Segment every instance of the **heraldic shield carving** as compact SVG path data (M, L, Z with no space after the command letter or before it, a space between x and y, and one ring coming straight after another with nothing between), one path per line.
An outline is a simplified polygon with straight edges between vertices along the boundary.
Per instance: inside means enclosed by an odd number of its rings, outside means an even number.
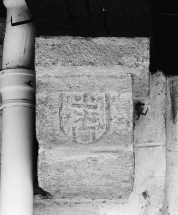
M59 116L59 122L60 130L64 133L72 138L74 142L78 143L87 144L92 143L100 139L109 129L109 120L110 116L109 112L110 110L109 98L109 94L104 92L68 92L64 93L60 93Z

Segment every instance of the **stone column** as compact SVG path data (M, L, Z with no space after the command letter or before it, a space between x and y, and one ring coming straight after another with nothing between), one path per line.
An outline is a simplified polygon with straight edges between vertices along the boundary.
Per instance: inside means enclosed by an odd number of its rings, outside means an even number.
M33 215L33 145L35 137L35 82L34 59L34 40L35 30L30 13L29 12L25 0L4 0L4 4L7 8L6 31L3 54L2 70L0 74L0 88L3 101L2 110L3 108L2 125L2 146L1 169L1 215Z
M178 111L178 78L177 76L167 77L167 121L166 119L167 125L167 164L166 185L166 194L165 203L164 214L166 215L170 215L168 214L174 215L178 214L178 115L177 117Z

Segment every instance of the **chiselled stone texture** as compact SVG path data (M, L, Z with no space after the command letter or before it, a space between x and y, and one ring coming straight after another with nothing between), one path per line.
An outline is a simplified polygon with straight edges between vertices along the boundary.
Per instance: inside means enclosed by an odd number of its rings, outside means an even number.
M37 122L38 134L41 140L45 141L48 140L56 140L59 144L63 144L64 140L70 142L83 143L77 137L77 133L83 130L83 126L88 130L92 130L91 134L82 134L88 136L95 135L96 141L103 135L112 134L112 138L115 135L119 135L117 142L128 142L132 141L132 136L129 135L132 133L132 116L133 112L132 93L132 81L130 75L111 69L104 68L86 69L58 67L53 68L37 68ZM73 132L72 128L80 127ZM86 140L86 143L90 143L92 140Z
M125 73L129 73L133 74L133 81L134 99L139 100L143 102L147 99L149 92L149 39L145 38L95 38L88 40L84 38L60 37L54 37L42 38L36 38L36 61L35 63L37 68L42 67L46 68L58 66L77 66L104 67L115 67L115 70L124 70Z
M39 178L40 186L51 193L55 199L69 198L76 199L127 199L132 191L133 183L133 151L128 151L115 146L93 146L95 145L81 146L77 145L71 146L61 146L57 147L49 144L50 149L43 149L39 156Z
M178 159L178 119L177 121L178 117L177 115L178 111L178 77L176 76L172 76L168 78L167 79L167 118L166 122L167 128L167 168L166 189L166 199L165 210L165 214L177 214L178 212Z
M158 72L150 77L150 94L149 98L150 102L145 108L147 111L146 115L141 115L139 119L135 120L134 142L135 148L135 169L134 188L134 192L140 197L142 204L142 209L139 215L152 214L157 215L162 213L164 204L165 196L166 167L166 79L162 72Z
M40 144L38 168L40 186L44 189L52 193L55 199L67 198L92 199L123 199L128 198L132 190L134 174L133 139L133 100L143 102L147 99L149 92L149 40L145 38L103 38L91 39L66 37L44 38L36 38L36 58L35 65L37 77L37 109L36 114L37 136Z
M133 113L132 82L131 75L124 72L106 68L84 69L57 66L55 67L36 67L37 75L37 112L36 110L37 137L40 143L39 166L39 181L41 186L53 194L55 198L69 198L116 199L127 198L132 190L133 180L133 167L134 167L132 142L133 138Z
M37 56L36 61L36 66L40 66L49 67L54 65L69 66L110 66L119 65L131 68L138 68L142 69L144 68L148 69L149 63L149 39L147 38L93 38L87 39L80 37L73 38L71 37L49 37L45 38L41 37L36 39L36 52Z

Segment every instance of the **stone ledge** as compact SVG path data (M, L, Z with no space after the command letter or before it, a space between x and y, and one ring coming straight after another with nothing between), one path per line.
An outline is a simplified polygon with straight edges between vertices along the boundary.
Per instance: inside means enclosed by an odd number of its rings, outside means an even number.
M105 202L93 201L85 202L87 201L81 202L64 202L60 200L35 200L34 203L34 215L51 215L53 214L58 215L56 214L65 215L103 215L110 209L116 209L118 213L120 208L121 210L122 208L123 207L127 205L122 202L123 201L111 202L107 201Z
M107 68L78 69L78 68L70 70L64 67L62 71L56 68L50 72L50 70L41 70L37 69L37 110L36 114L37 120L37 135L40 145L39 164L38 166L40 186L45 190L51 192L55 198L69 197L92 198L96 199L104 198L108 199L121 198L128 198L132 190L134 173L133 136L133 103L132 80L131 75L123 72ZM84 120L85 126L81 123L81 119ZM97 120L92 114L98 115ZM66 113L70 114L69 120ZM98 123L103 126L97 127ZM75 132L73 134L73 128L75 128Z
M124 66L130 68L149 68L149 38L118 38L114 37L108 38L91 38L88 40L84 38L80 37L41 37L36 39L36 67L42 66L45 67L50 67L55 65L66 66L112 66L117 65Z
M65 113L70 112L74 118L78 116L74 116L73 112L75 108L69 108L70 104L75 103L73 100L76 96L82 99L85 93L88 99L93 97L94 99L93 105L99 97L102 101L97 105L105 107L100 113L99 109L95 110L99 115L104 114L102 117L106 121L105 125L105 129L103 128L101 132L107 131L105 136L108 136L103 140L98 142L108 141L118 145L119 142L131 143L132 141L133 115L132 80L129 74L118 72L112 69L108 74L108 68L102 69L94 69L93 72L88 69L81 71L77 69L73 70L68 70L64 68L63 72L58 68L52 71L37 70L37 95L36 99L37 103L36 116L37 122L37 136L39 141L49 141L61 144L72 141L71 131L65 130L70 127L69 122L74 119L70 117L67 122L63 120ZM70 135L64 135L67 131ZM115 137L117 141L112 141ZM68 123L64 126L62 123ZM70 102L66 101L70 98ZM83 109L79 108L80 112ZM97 140L101 134L97 137L96 135ZM116 135L119 135L117 139ZM107 109L107 105L109 105Z
M67 70L76 70L77 67L79 71L80 70L86 68L92 69L113 68L117 71L123 71L127 73L131 73L133 76L134 99L140 101L144 103L147 98L149 94L149 38L92 38L88 40L84 38L72 37L41 37L36 39L36 44L35 53L36 57L35 62L36 71L41 70L41 69L51 71L56 69L54 68L59 68L59 71L66 69Z
M38 87L39 85L40 87L41 82L47 80L45 79L50 77L55 79L56 78L62 76L66 76L70 75L74 73L75 74L83 75L87 73L91 75L94 75L98 73L105 75L113 74L117 76L122 75L131 74L133 82L133 99L136 101L140 101L144 103L148 98L149 94L149 85L150 79L149 74L149 70L144 68L140 69L141 68L130 68L122 66L117 65L113 66L107 66L109 67L103 66L98 67L94 66L63 66L55 65L57 66L47 67L36 66L37 84L37 90L43 90Z

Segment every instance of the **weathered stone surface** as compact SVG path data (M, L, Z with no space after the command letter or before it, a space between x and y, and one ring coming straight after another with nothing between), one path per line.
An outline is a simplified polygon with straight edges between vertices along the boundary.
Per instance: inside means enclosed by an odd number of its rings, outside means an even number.
M94 201L90 199L91 200L75 201L71 201L67 199L57 200L40 200L36 199L34 202L34 215L58 215L56 214L65 215L104 215L106 214L108 209L117 209L117 214L121 214L120 211L122 211L122 207L126 206L127 205L120 201L115 202L111 202L104 200ZM116 215L116 213L110 213L110 215ZM122 213L122 215L127 215L124 213ZM120 207L117 206L119 205Z
M106 147L83 146L57 147L50 146L49 142L50 149L45 149L40 153L39 170L39 175L40 185L45 189L49 191L53 194L53 197L58 199L65 198L78 198L83 199L87 198L96 199L123 199L127 198L132 190L133 182L133 151L127 151L119 149L119 147L114 147L110 146Z
M110 66L119 65L126 66L130 68L148 68L149 64L149 39L147 38L95 38L87 39L80 37L45 37L36 38L36 66L50 67L54 65L67 66Z
M122 68L126 72L133 74L133 79L134 99L143 101L144 102L147 97L149 93L149 38L95 38L89 39L73 37L48 37L44 38L40 38L36 38L36 67L50 68L51 67L60 66L89 67L118 67L118 69Z
M177 144L178 132L177 128L178 124L177 121L178 115L177 117L178 107L178 77L176 76L172 76L167 79L167 118L167 146L168 150L173 151L178 151L178 142Z
M5 23L5 19L0 18L0 71L2 68L2 57L3 49L3 45L1 45L4 38ZM2 135L2 110L0 110L0 158L1 156L1 151ZM0 92L0 107L2 104L2 97Z
M151 76L150 85L150 94L147 101L145 105L145 113L147 110L147 114L145 116L143 115L140 116L139 120L136 119L135 122L134 141L135 145L140 144L150 143L150 147L152 143L161 143L165 144L166 142L166 131L165 133L166 126L165 122L166 118L166 79L162 73L158 71L155 75Z
M37 110L36 114L37 120L37 136L40 143L39 166L39 178L40 186L52 193L54 198L91 198L96 199L100 198L107 199L116 199L127 198L132 191L134 162L133 159L133 148L132 144L133 138L133 112L132 89L132 80L130 75L125 73L106 68L95 68L83 70L76 68L71 69L62 67L46 68L37 68Z
M178 77L172 76L167 79L167 118L166 123L167 127L167 166L166 195L165 214L177 214L178 212L178 120L177 122L178 117L177 112L178 114Z
M135 172L134 187L133 192L137 194L141 200L142 209L139 215L152 214L157 215L162 214L164 204L165 194L166 168L166 126L165 122L166 112L166 79L161 72L157 72L157 73L151 76L150 83L150 101L147 105L148 111L146 115L141 115L139 119L135 121L134 141L135 149Z

